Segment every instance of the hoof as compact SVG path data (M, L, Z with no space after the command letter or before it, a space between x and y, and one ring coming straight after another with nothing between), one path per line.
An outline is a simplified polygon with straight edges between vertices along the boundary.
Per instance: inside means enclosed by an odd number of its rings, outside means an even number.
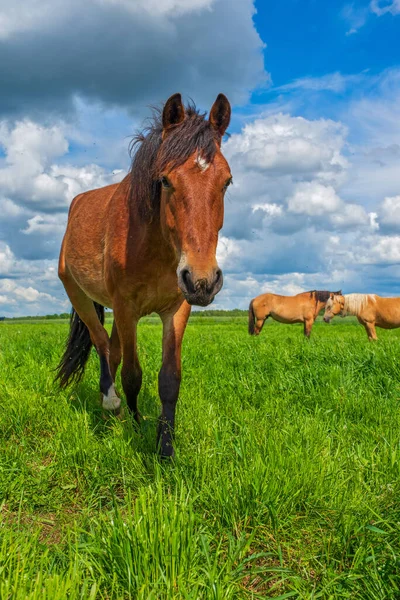
M125 411L122 405L120 407L114 410L108 412L112 414L121 421L125 420Z
M173 460L175 455L174 450L169 451L169 449L160 452L160 460L163 461Z
M174 449L174 448L171 442L170 442L162 444L158 443L158 449L161 461L162 460L164 460L173 459L175 454Z
M103 393L102 402L102 406L104 410L109 411L113 411L115 415L117 411L120 411L121 403L121 399L117 395L115 391L114 386L112 386L108 391L107 395Z

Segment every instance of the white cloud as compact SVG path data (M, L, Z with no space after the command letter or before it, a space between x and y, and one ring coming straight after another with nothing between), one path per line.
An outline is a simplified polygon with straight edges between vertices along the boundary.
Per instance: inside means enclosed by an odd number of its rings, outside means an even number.
M122 7L133 14L148 13L152 15L165 17L171 15L183 14L211 8L215 1L216 0L136 0L133 2L130 0L94 0L100 4L108 4Z
M350 29L346 33L346 35L351 35L357 32L366 22L370 12L370 6L357 6L353 3L344 6L341 12L342 18L349 23Z
M394 16L400 14L400 0L392 0L391 2L386 0L382 1L383 0L372 0L370 5L371 9L376 15L380 16L384 15L388 13L392 14Z
M14 218L19 216L23 213L23 209L9 199L4 197L0 197L0 213L3 219L5 219L8 217Z
M376 264L380 265L385 264L391 265L396 264L400 264L400 236L370 237L362 240L359 257L355 256L355 260L363 264Z
M377 228L377 224L372 213L368 214L365 210L363 206L356 204L344 203L342 202L339 210L335 213L331 215L331 222L334 228L341 229L348 229L352 228L356 230L364 226L374 230Z
M350 24L350 28L346 33L346 35L351 35L357 33L359 29L364 26L371 14L375 14L378 18L389 13L393 16L400 14L400 0L370 0L369 4L357 6L357 4L353 2L344 6L341 12L341 17Z
M339 123L322 119L314 121L310 121L301 117L295 117L285 114L278 114L256 120L252 123L246 125L241 133L232 135L224 146L225 155L232 161L240 163L250 169L258 170L279 175L299 173L303 176L311 175L318 176L324 179L337 179L348 164L341 152L347 130Z
M35 314L46 312L59 312L67 309L68 303L63 299L61 300L46 292L42 292L31 286L24 286L11 279L0 279L0 302L2 306L3 313L7 316L14 314L24 315L25 314Z
M376 226L361 203L344 201L341 189L346 189L352 165L344 154L347 142L347 128L341 123L326 119L310 120L279 113L256 119L245 125L242 132L234 135L224 144L224 151L230 163L234 178L234 185L228 194L224 235L238 239L256 239L258 244L273 231L281 235L291 235L311 227L321 231L343 231L358 227L374 230Z
M296 185L293 195L288 200L288 211L300 214L305 214L311 216L317 215L318 216L327 213L331 213L340 209L342 203L332 186L325 186L315 182L301 182Z
M269 216L275 217L277 216L281 216L283 212L283 211L282 207L276 204L272 203L264 203L262 204L254 204L252 207L253 212L260 210L264 212Z
M68 165L63 162L68 155L69 144L63 123L47 127L27 120L12 124L0 121L0 144L4 151L4 157L0 159L0 239L8 246L15 257L19 269L23 260L54 259L58 257L62 237L65 230L68 208L73 198L78 194L93 188L104 186L121 180L124 174L122 170L106 169L96 164L88 164L80 166Z
M400 231L400 195L392 197L386 197L380 206L378 210L378 216L380 225L385 229L390 230L395 230Z
M373 77L371 83L346 104L342 111L342 118L351 129L351 144L350 149L352 157L351 177L349 177L345 187L347 196L367 207L370 211L377 212L377 204L383 197L393 197L398 195L400 191L400 172L398 167L400 158L400 149L398 131L398 124L400 120L400 69L391 69Z
M6 274L10 271L14 261L14 256L11 250L8 245L1 241L0 242L0 276L4 276Z
M305 77L297 79L287 84L274 88L280 92L290 92L298 90L303 90L313 92L329 91L337 93L344 92L348 86L358 83L363 80L364 74L356 74L344 75L339 72L334 72L318 77Z
M22 230L23 234L30 235L38 233L45 236L51 234L57 233L62 234L65 230L67 220L65 215L47 215L43 216L37 215L29 219L27 228Z
M0 170L0 193L16 204L32 210L47 211L66 211L73 197L79 193L90 188L114 183L115 177L112 172L107 172L97 165L89 165L79 168L66 165L57 165L54 161L68 152L68 142L60 126L44 127L30 121L17 122L12 128L4 122L0 123L0 144L4 149L6 155L4 165ZM117 180L122 177L118 173Z
M219 237L217 249L217 260L220 267L223 269L228 259L228 258L232 258L240 252L239 244L234 240L228 238L222 235Z
M42 30L51 23L58 23L68 19L68 16L78 8L79 3L74 0L66 3L61 0L20 0L16 3L11 4L6 0L0 0L0 39L6 39L18 33ZM97 7L108 7L121 8L129 14L156 19L166 18L212 8L215 0L136 0L132 1L128 0L88 0L88 4Z
M27 120L27 121L18 122L11 130L4 121L0 125L0 139L2 144L5 148L7 154L6 163L11 164L26 164L28 169L33 172L46 168L54 158L65 154L68 150L68 143L63 134L60 127L56 126L46 128Z
M255 10L253 0L96 0L84 2L77 0L22 0L12 3L0 0L0 39L5 60L0 62L0 81L8 93L0 96L0 113L29 116L34 120L54 118L55 114L71 120L77 96L89 103L110 107L120 107L142 117L146 106L164 101L174 92L180 91L208 108L221 90L235 103L246 103L252 90L267 83L270 78L264 67L262 42L254 26L253 17ZM220 26L229 21L229 28Z

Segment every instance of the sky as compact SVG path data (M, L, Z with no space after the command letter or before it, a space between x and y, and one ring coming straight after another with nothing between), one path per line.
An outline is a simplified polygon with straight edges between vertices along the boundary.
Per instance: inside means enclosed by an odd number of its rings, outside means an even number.
M313 288L400 296L400 27L400 0L333 1L311 0L103 0L22 0L15 2L0 0L0 315L11 316L68 312L70 305L57 275L57 261L70 202L78 193L121 180L131 165L128 150L130 138L149 114L149 105L161 105L172 93L181 92L185 100L193 99L200 108L208 111L219 92L225 93L233 106L230 134L222 145L233 174L233 183L226 195L224 224L217 253L224 275L224 287L213 303L213 308L247 308L250 298L267 291L290 295Z

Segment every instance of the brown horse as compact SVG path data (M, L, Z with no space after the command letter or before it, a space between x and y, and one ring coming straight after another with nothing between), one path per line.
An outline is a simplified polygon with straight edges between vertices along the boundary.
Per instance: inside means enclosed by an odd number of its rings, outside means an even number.
M311 333L312 327L318 315L325 305L330 296L330 291L314 291L300 293L294 296L285 296L268 293L258 296L250 302L248 314L249 315L248 328L249 334L254 335L259 335L266 320L270 316L275 320L279 322L288 324L299 323L304 323L304 334L308 339Z
M155 312L160 315L163 325L162 364L159 376L159 391L162 407L158 430L158 439L162 456L171 456L176 405L181 381L181 343L192 305L208 306L222 287L222 273L216 261L218 233L223 223L224 194L232 179L229 166L220 149L222 138L229 124L231 109L226 97L221 93L213 104L208 120L192 106L184 108L180 94L174 94L166 103L162 112L156 112L151 125L134 139L135 152L130 173L118 184L87 192L76 197L71 204L67 228L62 245L59 263L59 275L73 306L69 339L58 369L57 377L62 387L81 378L93 343L100 358L100 387L103 409L119 412L121 402L114 388L116 371L123 355L122 382L128 406L139 423L137 399L141 387L142 375L136 348L137 324L142 316ZM104 307L113 308L114 322L110 339L104 327Z
M345 295L331 294L326 306L324 316L324 321L329 323L331 319L337 315L344 317L348 315L352 315L356 316L360 324L364 326L369 340L378 340L375 327L387 329L392 329L400 327L400 297L384 298L374 294L349 294Z

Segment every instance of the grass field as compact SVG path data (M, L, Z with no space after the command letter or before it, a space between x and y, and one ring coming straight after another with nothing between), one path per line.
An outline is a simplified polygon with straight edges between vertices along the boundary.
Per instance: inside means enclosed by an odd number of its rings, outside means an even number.
M379 343L369 343L363 328L349 320L337 320L330 326L317 322L310 341L303 339L301 326L267 324L259 338L248 337L245 319L192 319L184 339L183 380L177 414L176 461L160 463L155 453L155 430L158 411L157 376L161 355L161 326L152 319L140 325L139 346L144 379L139 405L144 419L139 433L130 422L103 418L99 408L97 358L93 354L82 384L63 393L52 381L68 327L64 322L0 323L0 490L1 501L0 600L189 599L283 598L400 599L400 330L389 332L378 330Z

